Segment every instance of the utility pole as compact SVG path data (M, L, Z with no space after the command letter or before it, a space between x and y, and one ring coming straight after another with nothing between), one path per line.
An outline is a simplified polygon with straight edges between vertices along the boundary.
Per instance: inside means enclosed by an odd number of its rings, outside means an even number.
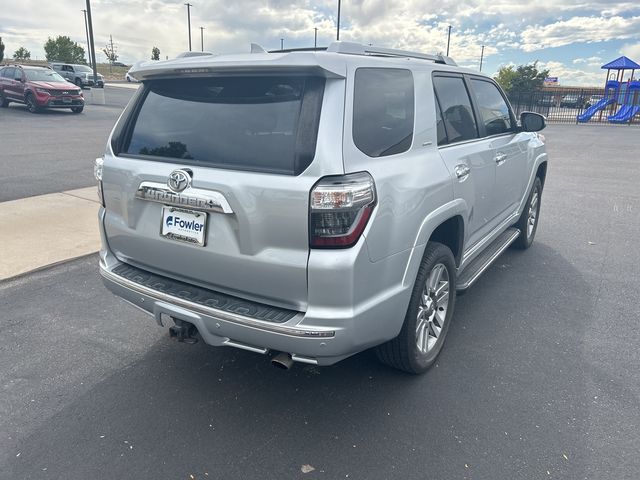
M88 62L90 66L92 63L90 51L89 38L88 26L87 21L87 10L83 8L84 16L84 20L86 33L87 43L87 52Z
M97 70L95 52L95 47L93 35L92 21L90 4L90 0L86 0L86 6L88 23L88 27L90 43L90 52L92 61L92 65L94 81L94 85L97 85Z
M317 48L317 34L318 28L314 28L314 48Z
M202 27L199 27L201 31L201 51L204 52L203 35L203 30L206 28L201 26Z
M337 38L336 38L339 42L340 38L340 22L341 4L341 0L338 0L338 5L337 24Z
M283 49L283 43L284 39L282 38L280 39L281 45L281 52Z
M483 58L485 46L483 44L482 47L480 60L480 64L479 71L482 72Z
M449 56L450 45L450 41L452 26L450 26L452 25L448 26L448 30L447 45L446 56Z
M114 55L115 55L112 37L111 33L110 36L110 48L109 52L110 52L109 64L110 74L112 71L112 67L114 60Z
M192 51L191 35L190 18L190 9L193 5L189 3L185 3L184 5L187 6L188 21L188 25L189 45L189 51Z

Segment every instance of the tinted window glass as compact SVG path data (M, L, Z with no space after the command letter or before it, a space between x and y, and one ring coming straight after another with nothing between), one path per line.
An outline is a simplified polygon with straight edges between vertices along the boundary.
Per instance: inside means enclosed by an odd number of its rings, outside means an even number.
M486 136L495 135L511 131L512 125L509 109L504 99L495 85L490 82L476 79L472 79L472 83L474 92L478 101L480 117L485 126Z
M48 69L37 69L39 70L31 69L25 69L25 75L28 81L34 81L59 82L65 82L67 81L57 73L52 70Z
M4 77L12 79L14 78L15 68L13 67L6 67L4 71Z
M434 77L434 83L435 89L439 100L445 125L449 143L473 139L478 137L478 133L469 96L462 78L454 77Z
M316 77L293 76L289 77L232 77L154 81L149 84L149 91L139 111L126 152L132 154L181 159L189 163L210 164L226 168L293 174L299 173L310 164L314 156L324 80Z
M411 71L400 69L361 68L356 71L355 82L353 116L353 139L357 148L370 157L378 157L401 153L408 150L412 144L414 116L414 92L413 79Z
M437 145L447 144L447 137L443 119L439 103L436 98L435 104L436 106L436 115L437 137Z
M19 68L15 68L15 80L22 80L23 76L22 70Z

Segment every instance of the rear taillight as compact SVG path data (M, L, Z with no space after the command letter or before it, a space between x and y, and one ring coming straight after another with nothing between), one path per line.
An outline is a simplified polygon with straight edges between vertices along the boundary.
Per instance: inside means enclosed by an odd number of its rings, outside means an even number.
M98 183L98 197L103 208L105 205L102 186L103 166L104 161L103 158L96 158L94 164L94 176Z
M326 177L320 180L312 189L310 200L310 247L315 248L347 248L352 246L357 242L365 228L376 203L375 185L372 177L365 172L346 175Z

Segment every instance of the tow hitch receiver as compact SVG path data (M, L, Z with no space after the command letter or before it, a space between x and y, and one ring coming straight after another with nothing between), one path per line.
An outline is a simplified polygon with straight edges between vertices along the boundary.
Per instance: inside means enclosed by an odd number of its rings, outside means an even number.
M188 322L178 319L172 318L176 325L170 327L169 332L171 338L176 338L180 342L190 344L194 344L198 342L198 340L196 336L198 332L197 328L192 324Z

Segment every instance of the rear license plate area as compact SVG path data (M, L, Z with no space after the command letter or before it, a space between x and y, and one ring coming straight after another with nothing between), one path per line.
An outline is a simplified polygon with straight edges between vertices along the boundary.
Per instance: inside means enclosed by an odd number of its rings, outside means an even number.
M162 215L161 236L173 240L199 246L204 246L205 244L207 225L207 213L167 206L162 206Z

